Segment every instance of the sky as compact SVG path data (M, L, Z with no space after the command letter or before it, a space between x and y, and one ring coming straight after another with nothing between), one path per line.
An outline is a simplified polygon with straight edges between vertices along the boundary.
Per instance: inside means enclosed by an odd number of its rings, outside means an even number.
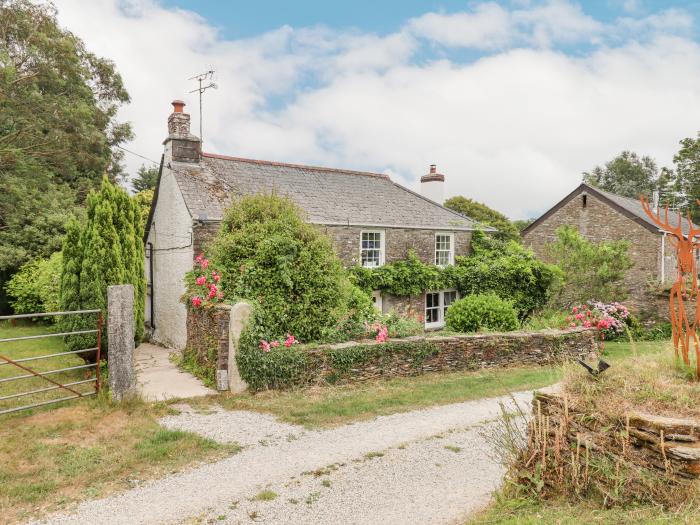
M136 138L125 147L143 157L159 160L172 99L184 99L192 116L192 132L199 134L199 108L192 75L212 69L217 87L203 95L204 151L243 157L372 171L389 174L395 181L418 191L420 178L433 163L445 177L445 196L462 195L478 200L514 218L536 217L581 183L582 173L606 162L625 149L654 157L660 166L671 165L680 140L700 131L700 3L687 1L617 0L404 1L358 0L351 2L308 1L116 0L55 0L59 22L84 40L89 50L114 61L131 96L131 103L121 109L118 118L132 123ZM124 159L131 174L147 160L129 153Z

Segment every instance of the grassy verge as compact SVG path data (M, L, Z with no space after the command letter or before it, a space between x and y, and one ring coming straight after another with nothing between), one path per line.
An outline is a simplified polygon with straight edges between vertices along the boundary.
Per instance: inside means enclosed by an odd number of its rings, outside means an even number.
M93 397L0 417L0 505L3 523L10 523L47 512L62 509L76 501L97 497L130 487L140 481L161 476L197 462L216 459L238 451L236 446L224 446L190 433L166 430L159 426L157 419L170 411L166 405L135 402L128 405L114 406L103 399ZM63 352L62 338L48 338L0 344L0 352L12 359ZM4 323L0 325L0 339L45 333L52 330L53 326L24 323L14 326ZM55 358L30 362L31 368L42 371L84 364L82 360L72 354ZM0 396L50 386L40 378L0 383ZM6 401L0 406L4 408L68 395L54 391ZM0 378L20 375L25 373L11 365L1 365ZM86 378L81 370L51 376L66 381ZM87 384L87 391L93 388L93 384Z
M561 367L545 367L529 366L493 369L471 372L437 373L408 378L369 381L341 386L311 388L288 391L268 391L255 394L225 395L191 402L203 406L216 402L228 409L252 410L270 413L289 423L299 424L310 428L335 426L369 418L433 406L502 395L516 391L538 388L555 383L561 379L563 372ZM605 347L605 357L613 366L634 355L653 355L661 352L666 343L646 342L632 344L628 342L608 342Z
M674 511L668 511L659 507L645 506L605 509L582 502L574 505L565 501L551 501L544 503L540 503L528 500L513 499L496 502L467 522L468 525L567 525L573 523L632 525L693 524L698 522L698 511L695 507Z
M27 416L6 417L0 420L0 506L3 510L3 522L19 521L33 515L62 509L76 501L104 496L110 493L129 488L141 481L162 476L197 462L217 459L238 451L238 447L221 445L191 433L167 430L159 426L157 418L166 414L169 409L163 404L134 403L130 405L113 406L102 400L85 400L71 403L57 409L46 410Z
M329 427L378 416L427 407L501 395L514 391L540 387L557 382L561 373L560 368L532 367L521 367L485 371L442 374L428 374L418 377L371 381L343 386L311 388L292 391L271 391L254 394L226 395L199 401L202 404L217 402L227 409L252 410L270 413L287 422L312 427Z

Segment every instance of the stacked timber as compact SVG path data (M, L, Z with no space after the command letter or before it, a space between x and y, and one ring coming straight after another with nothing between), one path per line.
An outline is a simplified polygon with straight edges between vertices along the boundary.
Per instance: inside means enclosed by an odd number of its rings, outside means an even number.
M572 445L585 447L593 451L602 452L614 458L623 459L643 467L652 467L682 478L700 478L700 419L661 416L642 412L623 412L615 418L603 418L598 414L585 413L574 405L562 393L549 393L535 392L533 408L535 417L546 421L546 426L550 435L565 436Z

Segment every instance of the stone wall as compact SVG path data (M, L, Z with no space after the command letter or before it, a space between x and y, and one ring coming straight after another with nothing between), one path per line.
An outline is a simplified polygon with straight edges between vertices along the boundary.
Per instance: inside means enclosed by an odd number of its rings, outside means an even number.
M229 339L230 305L217 305L219 306L201 308L194 311L188 308L187 323L187 343L185 353L191 353L199 364L211 371L211 379L217 381L218 390L224 390L228 388L226 379L228 374Z
M539 224L526 231L523 236L524 244L532 249L539 258L547 260L546 245L556 240L556 230L563 225L573 226L587 239L593 242L616 240L626 240L630 242L629 255L635 264L626 274L624 284L629 295L625 302L635 313L641 313L655 317L661 315L668 317L668 310L659 310L652 290L660 281L661 253L662 235L651 231L637 221L625 215L590 192L586 196L586 205L583 204L583 194L576 195ZM665 252L666 278L675 278L672 246L667 240Z
M528 364L548 365L576 358L587 358L598 350L594 330L577 328L568 330L546 330L535 332L517 332L455 335L451 336L429 335L390 340L386 343L378 343L374 340L358 341L329 345L294 347L306 353L306 369L302 384L318 384L361 381L381 377L397 377L417 375L428 372L472 370ZM220 378L222 371L229 371L229 341L230 305L188 311L187 330L187 352L194 352L199 364L210 369L210 378ZM218 384L219 389L226 389L228 385ZM339 368L339 362L345 363L347 368Z
M391 339L384 344L373 341L364 341L322 346L308 350L310 381L316 384L363 381L368 379L412 376L430 372L473 370L522 365L550 365L577 358L587 359L598 350L594 330L577 328L569 330L546 330L535 332L519 332L472 334L449 336L415 336L402 339ZM359 347L366 355L340 374L333 354L355 352Z
M345 266L351 266L359 263L361 231L366 230L381 230L385 232L385 264L405 259L410 251L414 251L421 261L427 264L434 264L436 230L420 230L396 228L365 228L354 226L319 226L332 240L335 250ZM468 255L470 251L471 232L454 231L455 251L455 256Z

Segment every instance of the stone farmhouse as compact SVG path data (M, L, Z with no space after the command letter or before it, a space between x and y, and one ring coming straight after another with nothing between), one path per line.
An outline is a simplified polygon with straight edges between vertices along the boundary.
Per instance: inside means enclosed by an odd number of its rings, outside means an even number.
M471 219L442 207L444 178L433 165L421 181L422 196L394 182L384 174L238 158L202 152L199 138L190 133L190 116L183 111L184 101L173 101L174 110L168 118L168 131L153 203L145 232L147 281L146 320L156 341L181 350L186 344L186 310L180 299L185 291L183 280L185 273L192 269L194 259L217 232L226 208L235 197L248 194L273 193L288 196L306 212L308 219L330 237L343 264L376 267L405 258L412 249L424 263L451 265L456 256L469 254L471 234L478 227ZM384 313L393 310L424 320L427 328L438 328L444 324L444 312L457 295L455 290L428 290L420 296L399 298L375 292L372 297L376 307Z
M671 235L661 229L648 218L638 200L609 193L583 182L575 189L522 231L522 235L525 245L530 247L538 257L547 260L546 245L554 241L556 230L565 224L574 227L587 239L594 242L610 240L628 240L631 244L629 253L635 265L626 273L625 284L630 296L625 301L635 312L654 317L668 314L668 294L659 294L667 285L676 279L676 253L671 241ZM669 221L675 226L678 220L677 213L669 213ZM686 234L688 229L687 221L683 221Z

